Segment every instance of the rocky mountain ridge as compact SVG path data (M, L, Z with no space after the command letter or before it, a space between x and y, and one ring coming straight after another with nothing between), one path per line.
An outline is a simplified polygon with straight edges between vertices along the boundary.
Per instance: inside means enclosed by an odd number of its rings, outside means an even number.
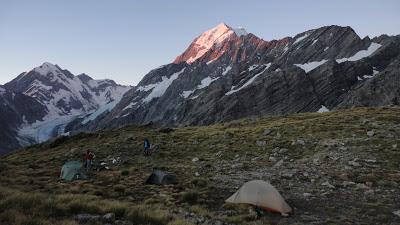
M110 80L97 81L84 74L75 76L68 71L50 63L46 63L20 75L12 81L1 87L2 92L21 93L39 103L38 110L28 118L19 113L19 119L7 126L12 128L8 133L13 135L17 133L19 146L40 142L59 135L106 129L133 124L144 124L153 123L162 126L204 125L247 117L255 117L273 115L282 115L301 112L320 112L360 106L382 106L399 105L400 85L398 77L400 61L400 36L391 36L383 35L372 39L368 37L360 38L351 27L327 26L303 32L293 37L286 37L279 40L266 41L243 29L236 29L224 24L220 24L196 37L188 48L171 63L152 70L142 79L136 87L123 87Z
M398 105L399 92L398 69L400 53L400 37L383 35L372 39L368 37L361 39L351 27L328 26L303 32L293 37L287 37L280 40L266 41L242 30L239 34L232 28L224 24L220 25L199 35L182 55L177 57L174 62L150 71L137 86L128 91L115 108L107 115L83 128L91 130L122 126L128 124L141 124L154 123L164 126L203 125L251 116L280 115L289 113L323 111L359 106Z

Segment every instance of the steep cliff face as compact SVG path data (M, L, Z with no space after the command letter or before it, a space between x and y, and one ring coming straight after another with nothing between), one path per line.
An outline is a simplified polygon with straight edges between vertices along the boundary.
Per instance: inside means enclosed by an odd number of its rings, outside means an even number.
M5 153L12 149L22 146L18 137L18 128L23 122L31 123L45 116L45 107L39 103L34 99L28 96L18 93L8 91L0 86L0 128L0 155Z
M395 80L400 49L398 46L400 42L398 37L381 36L372 40L368 37L361 39L351 27L329 26L307 31L292 37L287 37L280 40L265 41L242 29L235 29L221 23L216 27L203 33L193 41L186 51L177 57L173 63L155 69L148 73L138 85L129 91L111 113L91 124L84 129L100 129L134 123L138 124L155 123L168 126L199 125L235 119L248 116L275 115L300 112L323 111L360 105L379 105L398 104L398 86ZM364 89L371 89L371 85L377 82L385 83L367 93ZM373 93L376 97L364 97Z

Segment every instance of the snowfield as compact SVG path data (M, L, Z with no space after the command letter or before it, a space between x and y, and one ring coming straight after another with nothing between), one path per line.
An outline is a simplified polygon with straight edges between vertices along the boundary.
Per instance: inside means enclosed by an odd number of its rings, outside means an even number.
M255 75L251 78L244 84L240 87L236 89L235 88L237 87L233 86L229 92L225 93L225 95L230 95L243 89L244 88L245 88L251 84L254 80L265 72L271 65L271 63L269 63L264 65L265 67L262 71Z
M362 50L358 52L354 55L352 57L348 58L337 59L336 61L339 63L345 62L348 61L357 61L370 56L383 45L376 43L372 42L370 46L369 46L367 50Z
M226 67L222 73L223 77L224 76L232 69L232 65L231 67L230 65Z
M310 34L306 33L302 36L297 38L293 44L294 45L300 42L309 36L309 35Z
M180 74L182 74L185 70L187 68L183 68L182 70L173 74L168 78L165 76L162 77L162 81L161 81L157 83L148 85L144 87L139 87L138 91L139 90L144 90L149 91L147 90L152 90L150 94L146 95L148 96L142 100L142 101L146 103L150 102L153 98L157 98L163 96L165 92L172 83L172 82L178 78Z
M329 112L330 111L326 106L322 105L321 104L321 108L317 111L318 113Z
M214 78L208 77L207 77L202 80L201 79L201 84L200 84L193 90L187 91L183 91L181 94L182 97L187 98L193 93L197 90L199 90L207 87L213 82L219 79L219 77Z
M320 66L328 61L329 60L323 60L321 61L311 62L303 64L293 64L298 67L299 67L305 71L307 73Z

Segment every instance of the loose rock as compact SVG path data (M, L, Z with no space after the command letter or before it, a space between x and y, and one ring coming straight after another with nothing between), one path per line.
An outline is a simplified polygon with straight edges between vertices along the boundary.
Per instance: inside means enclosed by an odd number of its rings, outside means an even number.
M256 141L256 145L260 147L266 146L266 141Z
M335 188L335 186L333 186L333 185L328 182L330 181L327 181L323 183L320 185L325 186L331 188Z
M264 137L265 136L269 135L272 131L269 129L265 129L263 133Z
M112 223L115 219L115 214L113 213L108 213L103 216L103 221L104 221L108 223Z
M394 211L393 214L400 217L400 210L396 210L398 211Z
M198 162L200 160L198 159L200 158L196 157L192 159L192 162Z

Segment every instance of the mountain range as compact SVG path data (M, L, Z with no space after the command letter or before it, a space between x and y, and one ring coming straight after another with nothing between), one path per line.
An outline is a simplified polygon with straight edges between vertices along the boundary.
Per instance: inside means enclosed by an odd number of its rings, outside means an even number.
M208 125L216 122L233 120L244 117L279 115L303 112L322 112L360 106L382 106L399 105L400 97L400 36L391 36L383 35L373 38L360 38L351 27L329 26L309 30L291 37L287 37L277 40L266 41L248 32L242 28L236 29L222 23L198 36L181 55L177 56L173 62L150 71L136 86L130 87L119 85L110 80L94 80L84 74L76 76L50 63L46 63L20 75L10 82L0 87L0 108L2 116L0 123L4 127L0 142L0 151L4 152L26 145L45 141L56 136L111 128L132 124L146 124L151 123L163 126Z
M351 27L328 26L303 32L293 37L287 37L280 40L266 41L242 29L234 29L225 24L220 24L214 28L201 34L190 45L187 50L176 58L173 63L162 66L149 72L138 85L129 90L110 113L88 125L85 129L93 130L119 126L132 123L137 124L153 123L164 126L205 125L221 121L225 121L252 116L279 115L291 113L325 111L358 106L371 106L398 105L400 94L399 73L400 61L400 36L391 36L383 35L372 39L368 37L361 39Z
M39 143L60 135L66 135L63 128L70 122L77 118L81 118L85 120L91 120L90 115L95 113L99 110L107 111L103 107L115 104L130 87L119 85L111 80L94 80L86 74L74 75L67 70L62 69L58 66L47 62L27 72L22 73L14 79L0 88L0 107L1 115L0 124L4 128L0 140L0 154L12 149L28 145L35 143Z

